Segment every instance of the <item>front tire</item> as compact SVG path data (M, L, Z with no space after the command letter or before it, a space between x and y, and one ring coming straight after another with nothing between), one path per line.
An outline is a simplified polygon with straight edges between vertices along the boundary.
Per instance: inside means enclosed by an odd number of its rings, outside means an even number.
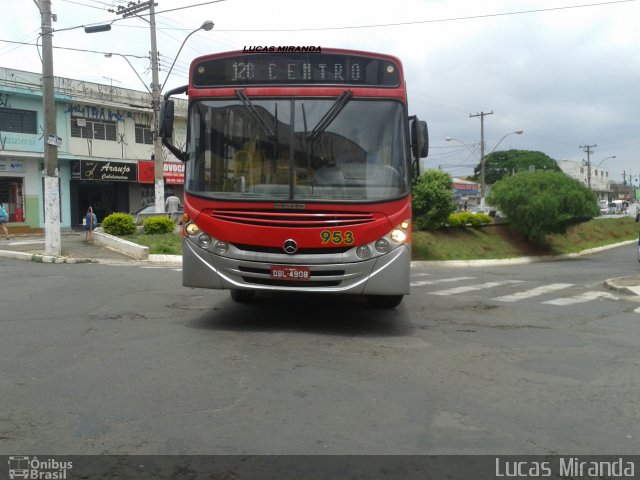
M239 303L248 303L254 298L255 294L255 290L249 290L231 289L230 292L231 298L235 301Z
M390 309L397 307L401 302L403 298L403 295L370 295L366 297L369 304L375 308Z

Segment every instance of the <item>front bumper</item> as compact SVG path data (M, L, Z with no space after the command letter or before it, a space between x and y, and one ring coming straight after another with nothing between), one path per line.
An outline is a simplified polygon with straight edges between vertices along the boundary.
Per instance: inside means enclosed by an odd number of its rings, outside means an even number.
M345 261L346 256L317 254L311 255L257 254L246 255L220 256L200 248L186 238L183 242L183 286L216 289L244 289L268 291L288 291L349 294L358 295L402 295L409 294L409 276L411 252L409 245L403 245L384 255L367 260L355 261ZM271 277L271 265L306 266L312 274L308 280L298 281L275 279Z

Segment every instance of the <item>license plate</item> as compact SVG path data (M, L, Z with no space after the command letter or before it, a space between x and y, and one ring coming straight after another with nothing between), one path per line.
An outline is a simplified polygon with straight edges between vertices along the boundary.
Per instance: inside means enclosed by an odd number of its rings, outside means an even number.
M271 277L275 279L286 280L306 281L310 279L311 273L308 267L292 266L277 266L273 265L275 266L271 266Z

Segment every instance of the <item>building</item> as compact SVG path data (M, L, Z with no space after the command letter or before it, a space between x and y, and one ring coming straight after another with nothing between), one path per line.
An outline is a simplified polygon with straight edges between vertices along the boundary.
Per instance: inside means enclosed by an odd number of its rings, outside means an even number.
M475 182L455 177L452 179L454 194L454 202L460 208L470 208L474 206L480 205L481 201L480 196L480 183Z
M87 207L92 206L100 221L111 212L129 212L154 202L153 115L149 93L78 80L55 77L55 91L57 135L60 139L58 150L61 228L70 229L80 227ZM10 226L44 228L44 123L41 74L10 69L0 68L0 200L8 206ZM184 165L164 149L165 193L172 191L182 198ZM180 147L186 144L186 99L176 101L176 116L174 143Z
M569 176L581 182L586 186L590 186L592 191L597 195L597 199L609 201L611 199L612 191L609 176L609 171L604 168L591 165L590 169L582 162L566 160L556 162L562 171ZM589 179L589 169L591 174Z

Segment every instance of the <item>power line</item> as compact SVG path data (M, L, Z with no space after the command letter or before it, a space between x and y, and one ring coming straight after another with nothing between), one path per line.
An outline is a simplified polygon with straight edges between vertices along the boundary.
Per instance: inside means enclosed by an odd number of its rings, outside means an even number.
M107 52L99 51L69 47L53 46L53 48L58 49L75 51L82 52L102 54L104 55L114 52ZM0 42L20 45L35 46L40 46L36 43L32 43L13 41L1 39L0 38ZM123 56L141 59L148 59L148 56L144 56L129 54L122 54Z
M215 29L219 32L292 32L315 31L340 30L390 27L436 23L480 19L487 18L528 14L592 7L634 2L638 0L614 0L605 2L558 7L497 13L460 17L402 22L382 24L330 27L306 28L280 29Z

